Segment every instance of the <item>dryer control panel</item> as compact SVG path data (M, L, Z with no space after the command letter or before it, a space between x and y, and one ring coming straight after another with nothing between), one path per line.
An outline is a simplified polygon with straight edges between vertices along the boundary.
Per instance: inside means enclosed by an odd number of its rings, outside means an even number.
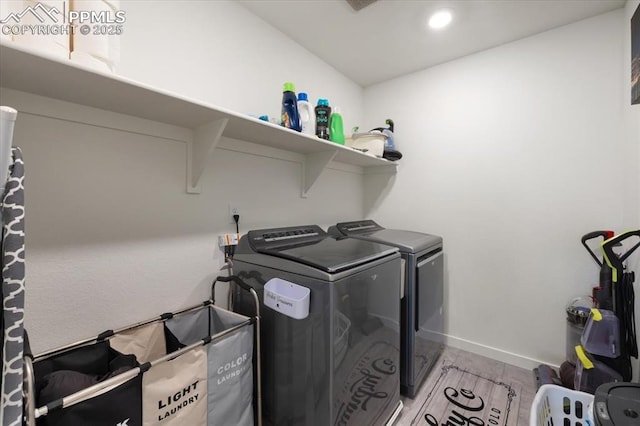
M316 242L327 237L329 235L317 225L300 226L268 229L249 231L247 235L251 246L256 251L261 251L289 246Z
M385 229L372 220L363 220L359 221L338 223L336 227L341 234L346 235L351 235L361 233L378 231L379 230Z

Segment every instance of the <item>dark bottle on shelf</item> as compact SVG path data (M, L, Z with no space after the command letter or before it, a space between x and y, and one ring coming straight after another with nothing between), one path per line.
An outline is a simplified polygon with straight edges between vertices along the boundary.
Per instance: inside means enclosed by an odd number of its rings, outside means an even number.
M319 99L315 108L316 124L316 129L315 133L317 137L327 140L330 140L329 127L329 121L331 114L331 108L327 99L323 99Z
M293 83L288 82L284 84L282 101L281 124L284 127L292 129L297 131L301 131L299 115L297 105L297 99Z

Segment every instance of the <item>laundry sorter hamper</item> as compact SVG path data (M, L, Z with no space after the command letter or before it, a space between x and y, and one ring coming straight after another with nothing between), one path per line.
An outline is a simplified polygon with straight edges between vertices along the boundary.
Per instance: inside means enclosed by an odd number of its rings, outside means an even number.
M25 422L27 426L120 426L155 425L180 426L261 425L261 376L259 360L259 304L254 317L247 317L216 306L213 298L203 303L174 313L165 313L156 318L117 330L108 330L94 338L53 350L33 357L25 356ZM255 293L240 280L239 286ZM236 277L218 277L225 281L231 281Z

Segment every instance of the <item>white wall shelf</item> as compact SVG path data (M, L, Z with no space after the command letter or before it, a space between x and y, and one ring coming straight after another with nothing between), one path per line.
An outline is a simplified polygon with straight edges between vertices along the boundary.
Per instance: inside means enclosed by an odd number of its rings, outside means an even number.
M208 160L215 150L222 136L228 138L302 154L304 158L303 164L302 197L306 195L331 161L335 161L361 167L364 171L365 180L370 170L383 171L390 176L396 173L396 163L361 153L352 149L297 132L213 105L191 99L118 76L89 69L57 58L42 56L3 41L0 45L0 87L16 90L81 105L189 129L193 132L193 139L188 141L187 170L187 192L200 193L199 182Z

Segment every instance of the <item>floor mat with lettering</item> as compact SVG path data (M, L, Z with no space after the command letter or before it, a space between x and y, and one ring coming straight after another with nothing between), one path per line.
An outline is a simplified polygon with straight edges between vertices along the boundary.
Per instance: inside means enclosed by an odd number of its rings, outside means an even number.
M520 389L518 385L514 385L485 378L479 375L454 365L443 365L433 388L427 395L411 425L426 425L433 426L442 425L513 426L517 426L517 419Z

